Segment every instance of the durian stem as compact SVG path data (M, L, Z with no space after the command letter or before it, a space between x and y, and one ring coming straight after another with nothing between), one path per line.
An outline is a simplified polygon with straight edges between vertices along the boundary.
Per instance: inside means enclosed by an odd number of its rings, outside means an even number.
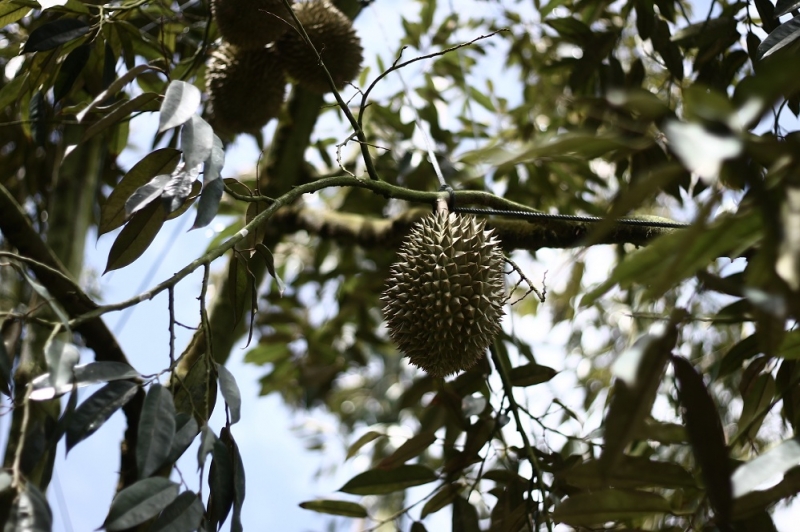
M501 359L498 353L497 347L494 344L489 347L493 362L500 376L504 391L508 399L509 405L515 420L516 428L522 439L526 455L530 462L533 469L533 473L536 477L536 483L542 498L542 516L549 532L553 532L552 523L547 517L546 502L546 488L541 474L542 470L525 431L523 427L519 413L519 407L513 394L513 387L510 380L508 369Z

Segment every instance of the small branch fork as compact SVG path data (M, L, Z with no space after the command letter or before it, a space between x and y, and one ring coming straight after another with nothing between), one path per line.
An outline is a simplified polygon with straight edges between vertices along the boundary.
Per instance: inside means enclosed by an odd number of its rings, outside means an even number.
M507 299L511 299L511 295L523 282L529 286L528 291L517 299L509 304L513 306L526 298L533 291L541 303L544 303L546 299L547 290L545 282L547 271L544 272L542 279L542 289L541 293L525 275L517 264L509 257L504 257L505 262L509 264L512 268L512 272L516 272L520 277L520 279L512 288Z

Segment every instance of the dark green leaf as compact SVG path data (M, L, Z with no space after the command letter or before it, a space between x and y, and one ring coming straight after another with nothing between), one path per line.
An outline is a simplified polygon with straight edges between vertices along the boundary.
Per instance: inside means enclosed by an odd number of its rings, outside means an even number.
M800 16L797 16L792 19L782 24L769 34L757 48L757 59L764 59L797 40L800 35Z
M339 491L359 495L372 495L389 493L405 489L409 487L426 484L436 480L437 476L431 469L420 465L404 465L388 471L375 469L357 475L347 482Z
M364 434L357 439L354 443L349 446L346 456L346 461L354 456L355 456L362 447L378 438L385 436L385 434L380 432L374 431L369 431Z
M385 458L379 463L378 467L382 469L390 469L402 464L411 459L417 456L426 450L436 441L436 435L432 432L421 432L407 440L389 456Z
M777 0L774 7L774 17L779 17L789 13L794 10L800 8L800 0Z
M282 296L285 290L285 285L281 278L276 273L274 261L274 257L269 249L262 243L258 243L255 247L256 250L265 261L268 272L275 280L278 286L279 294Z
M246 482L244 464L238 446L227 427L223 428L222 437L228 444L233 456L233 484L234 492L233 509L231 521L231 532L243 532L243 526L241 520L241 514L246 492Z
M130 379L139 377L139 373L127 363L112 361L98 361L74 367L75 382L79 384L90 384L102 382L108 382L116 380Z
M639 491L615 489L608 489L585 493L579 493L572 495L557 506L552 515L553 519L557 522L578 527L589 527L602 526L605 522L643 518L649 518L653 514L667 513L671 511L670 503L661 496L653 493Z
M78 443L92 434L118 409L128 402L138 392L139 384L129 381L115 381L107 384L101 388L84 401L73 413L66 431L66 446L67 452Z
M656 461L644 457L630 456L623 456L616 466L606 474L601 469L599 461L591 460L556 474L560 479L573 486L588 490L602 489L606 487L631 488L654 486L670 488L695 488L696 484L692 476L681 466L673 463Z
M196 87L186 82L177 80L173 80L167 88L160 110L159 123L159 132L184 124L187 121L194 115L201 101L201 91Z
M13 503L4 528L5 532L52 532L52 514L46 498L33 483L26 483L24 489L18 494Z
M141 480L119 492L113 500L107 517L103 526L110 532L128 529L144 522L156 516L177 498L179 489L178 485L165 478L159 477L155 477Z
M173 439L168 457L165 463L173 463L177 461L189 447L199 432L199 428L196 420L190 415L183 413L178 413L175 418L175 422L177 429Z
M453 501L452 524L452 530L464 532L481 532L477 508L462 497L458 497Z
M220 439L213 444L212 459L208 480L209 489L208 512L208 519L213 525L217 526L224 522L234 502L234 466L231 454L224 441Z
M91 101L89 105L80 111L76 116L78 121L82 122L85 116L91 111L95 109L132 80L144 72L152 70L151 66L147 64L140 64L132 68L124 74L115 80Z
M124 267L132 263L142 255L152 242L164 223L165 213L161 202L154 202L135 214L126 225L117 237L110 250L107 264L104 273Z
M549 381L559 372L549 367L532 363L525 365L512 368L509 375L512 385L522 387L531 386Z
M157 383L152 385L145 398L139 423L136 453L137 463L140 478L146 478L154 474L165 462L169 454L175 434L175 410L172 396L169 390Z
M446 506L450 504L457 498L463 487L457 484L446 484L426 502L421 511L420 519L423 519L429 515L437 512Z
M53 90L55 104L67 95L89 60L91 49L91 45L83 45L70 52L64 61L55 82Z
M126 217L125 204L129 197L140 187L144 185L157 175L170 175L180 161L181 151L171 148L162 148L147 155L129 170L111 193L101 208L100 219L98 231L100 235L104 234L123 225Z
M66 18L62 18L42 25L32 31L22 50L22 53L36 52L49 50L61 45L88 33L91 28L84 22L78 19Z
M220 388L224 399L230 411L230 420L231 424L237 423L241 417L241 395L238 386L232 373L223 365L217 363L217 368Z
M202 502L198 495L190 491L187 491L182 493L163 510L158 518L149 529L152 532L192 532L198 529L202 519L204 511Z
M361 505L353 502L333 500L315 500L300 503L299 506L302 508L320 513L356 518L364 518L368 517L367 510Z
M702 471L708 495L716 514L717 522L724 524L730 521L732 494L729 460L724 433L717 409L701 377L684 357L671 356L672 363L678 385L678 397L683 410L683 415L692 448Z
M155 111L155 101L159 95L152 93L142 93L128 100L123 101L111 110L103 115L99 120L88 127L81 138L81 142L85 142L94 136L117 124L121 121L129 119L132 113L139 111Z

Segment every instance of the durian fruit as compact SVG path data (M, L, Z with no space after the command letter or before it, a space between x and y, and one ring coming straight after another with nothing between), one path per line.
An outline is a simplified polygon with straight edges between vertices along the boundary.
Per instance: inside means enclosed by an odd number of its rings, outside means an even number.
M244 50L224 42L211 56L206 73L206 85L210 106L208 120L218 134L229 137L241 133L257 134L270 119L277 117L284 101L286 86L286 79L277 59L277 52L274 45L255 50Z
M329 2L324 0L312 0L294 4L293 9L296 15L332 77L338 90L343 88L344 84L356 78L360 71L363 57L360 40L352 26L350 19ZM283 35L277 43L282 64L288 75L304 88L322 94L330 91L330 84L313 50L305 41L299 31L292 30Z
M282 0L212 0L211 5L213 15L220 33L224 40L240 48L247 49L254 49L261 48L277 39L292 28L293 20L291 13Z
M402 245L398 262L392 266L386 289L381 297L390 336L412 363L435 377L443 377L469 368L477 363L500 330L500 324L506 299L503 274L504 258L498 241L491 231L484 231L485 221L470 216L440 211L416 224Z

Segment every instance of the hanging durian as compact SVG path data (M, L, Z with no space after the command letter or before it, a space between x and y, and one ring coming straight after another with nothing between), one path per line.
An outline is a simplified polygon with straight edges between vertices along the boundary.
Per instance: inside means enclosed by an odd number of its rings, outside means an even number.
M292 16L282 0L212 0L211 5L213 15L220 33L224 40L240 48L247 49L254 49L261 48L279 38L292 27Z
M424 219L414 226L401 248L398 262L393 265L382 298L389 334L410 362L435 377L443 377L469 368L477 363L500 330L500 324L506 299L503 274L504 257L498 241L490 231L484 231L485 222L472 216L455 214L443 210Z
M207 90L210 104L209 121L219 135L229 137L241 133L257 134L268 121L278 115L284 101L286 85L285 76L279 64L274 44L255 50L244 50L224 42L211 56L206 75Z
M294 12L323 61L338 89L344 88L344 84L355 79L361 70L362 54L363 50L359 39L352 26L350 19L329 2L322 0L313 0L308 2L299 2L293 5ZM292 30L286 33L277 43L281 61L288 75L303 87L318 93L330 92L330 84L313 50L305 41L299 31Z

